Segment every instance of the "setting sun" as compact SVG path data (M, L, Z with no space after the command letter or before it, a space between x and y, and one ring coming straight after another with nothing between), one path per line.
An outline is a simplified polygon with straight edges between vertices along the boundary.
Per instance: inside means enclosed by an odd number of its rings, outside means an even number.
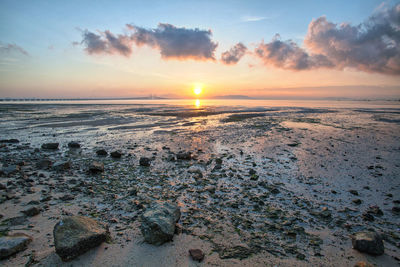
M199 95L201 94L203 89L201 84L197 84L195 85L193 90L195 95Z

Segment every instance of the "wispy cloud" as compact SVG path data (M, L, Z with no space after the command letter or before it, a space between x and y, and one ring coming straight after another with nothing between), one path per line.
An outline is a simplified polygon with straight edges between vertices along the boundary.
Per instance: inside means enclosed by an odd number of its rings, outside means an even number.
M6 44L0 43L0 53L7 54L14 53L18 53L27 56L29 56L29 54L26 50L19 46L14 43L15 44L9 44L11 43Z
M265 20L270 18L269 17L261 16L243 16L239 19L243 22L253 22Z

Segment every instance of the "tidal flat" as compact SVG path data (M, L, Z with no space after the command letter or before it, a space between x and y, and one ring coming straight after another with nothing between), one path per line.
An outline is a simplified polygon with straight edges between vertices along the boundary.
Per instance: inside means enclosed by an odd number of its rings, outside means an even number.
M29 235L32 239L25 249L1 261L2 266L276 266L353 266L360 261L378 266L399 266L400 260L400 107L351 108L301 107L187 106L152 104L114 105L98 104L0 104L0 236L6 236L18 233ZM55 252L53 228L61 219L73 215L89 217L107 225L111 236L107 241L68 262L63 262ZM176 204L181 211L172 241L157 246L146 243L140 230L144 212L154 203L165 201ZM353 249L351 236L360 231L378 232L384 239L384 255L375 256ZM201 262L194 261L189 254L188 249L200 249L205 255ZM93 162L103 167L94 171ZM57 142L57 147L42 145Z

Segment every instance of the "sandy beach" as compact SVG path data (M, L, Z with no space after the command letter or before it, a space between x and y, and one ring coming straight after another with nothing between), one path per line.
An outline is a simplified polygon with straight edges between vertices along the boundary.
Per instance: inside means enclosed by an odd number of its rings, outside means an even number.
M151 104L114 105L98 104L0 104L0 234L25 233L33 238L26 249L0 262L2 266L350 266L362 261L378 266L400 266L400 107L352 107L250 106L199 106ZM108 225L112 239L68 262L63 262L54 250L53 227L63 218L72 215L87 216ZM146 243L140 230L143 214L149 206L158 201L168 201L177 205L181 213L172 241L157 246ZM385 251L382 256L373 256L353 249L351 235L362 230L372 230L383 235ZM206 256L200 263L189 257L188 249L201 249ZM104 164L104 171L97 173L90 172L89 167L94 161ZM43 149L42 144L59 143L57 149ZM38 210L33 216L22 212L33 207ZM149 166L140 166L140 158L147 158ZM98 150L105 150L107 155L98 155ZM110 155L116 151L120 153L120 157ZM70 146L71 141L80 145Z

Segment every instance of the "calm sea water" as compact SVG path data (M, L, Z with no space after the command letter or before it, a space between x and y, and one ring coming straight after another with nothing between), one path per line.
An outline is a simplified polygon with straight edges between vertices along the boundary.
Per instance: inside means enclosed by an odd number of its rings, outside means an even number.
M139 105L137 104L160 105L187 106L201 107L212 106L232 106L255 107L290 107L331 108L400 108L400 101L359 101L337 100L251 100L245 100L241 99L239 100L229 99L225 100L205 99L169 99L167 100L81 100L65 101L61 100L53 101L8 101L0 102L0 104L76 104L80 104L84 105L91 104L130 105L129 104Z

